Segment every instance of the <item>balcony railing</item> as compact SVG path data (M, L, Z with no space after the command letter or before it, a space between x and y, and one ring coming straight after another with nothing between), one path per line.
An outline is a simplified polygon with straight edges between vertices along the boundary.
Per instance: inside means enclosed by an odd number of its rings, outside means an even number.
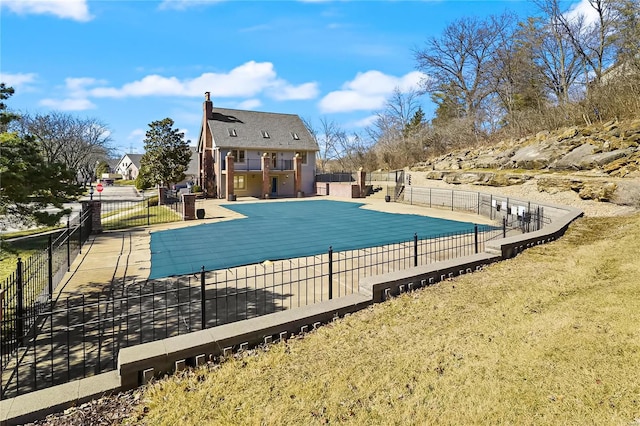
M241 163L238 162L234 163L234 171L261 171L262 169L261 165L262 161L261 159L245 159L245 161ZM281 159L276 161L270 160L270 170L281 171L293 171L293 160L285 160ZM226 160L222 159L222 170L226 170Z

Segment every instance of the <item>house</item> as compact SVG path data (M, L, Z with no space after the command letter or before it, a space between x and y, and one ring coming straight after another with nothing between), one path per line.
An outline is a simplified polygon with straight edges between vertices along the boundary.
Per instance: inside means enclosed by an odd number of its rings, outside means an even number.
M214 108L210 96L210 92L206 92L203 107L203 120L198 143L199 173L198 181L208 197L225 198L232 201L237 196L250 196L262 198L283 197L292 197L315 193L314 185L317 144L298 115L218 108Z
M199 173L199 159L198 154L197 147L190 146L191 154L191 158L187 169L185 172L185 181L194 183L198 181Z
M139 173L142 154L124 154L123 156L117 164L114 170L116 174L120 174L124 180L131 180L136 179Z

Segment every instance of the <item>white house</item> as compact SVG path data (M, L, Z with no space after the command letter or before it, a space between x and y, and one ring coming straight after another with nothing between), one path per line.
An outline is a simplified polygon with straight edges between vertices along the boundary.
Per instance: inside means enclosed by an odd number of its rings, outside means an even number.
M125 154L120 160L116 166L114 172L121 175L123 179L127 180L131 180L136 179L139 173L140 169L140 161L142 157L142 154Z

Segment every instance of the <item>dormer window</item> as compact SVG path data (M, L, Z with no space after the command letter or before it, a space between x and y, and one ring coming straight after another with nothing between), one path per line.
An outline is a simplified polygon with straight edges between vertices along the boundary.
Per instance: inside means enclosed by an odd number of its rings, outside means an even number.
M228 128L228 133L230 137L237 137L237 132L235 128Z
M260 132L262 133L262 137L265 138L270 138L270 136L268 132L263 130Z
M290 132L291 135L294 140L298 140L300 139L297 133L295 132Z

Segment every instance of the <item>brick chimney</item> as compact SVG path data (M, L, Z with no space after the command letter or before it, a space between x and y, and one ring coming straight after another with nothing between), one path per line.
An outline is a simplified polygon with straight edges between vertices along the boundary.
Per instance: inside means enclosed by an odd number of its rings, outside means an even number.
M210 92L206 91L208 92L205 92L204 113L206 119L208 120L213 119L212 112L213 104L210 98Z

